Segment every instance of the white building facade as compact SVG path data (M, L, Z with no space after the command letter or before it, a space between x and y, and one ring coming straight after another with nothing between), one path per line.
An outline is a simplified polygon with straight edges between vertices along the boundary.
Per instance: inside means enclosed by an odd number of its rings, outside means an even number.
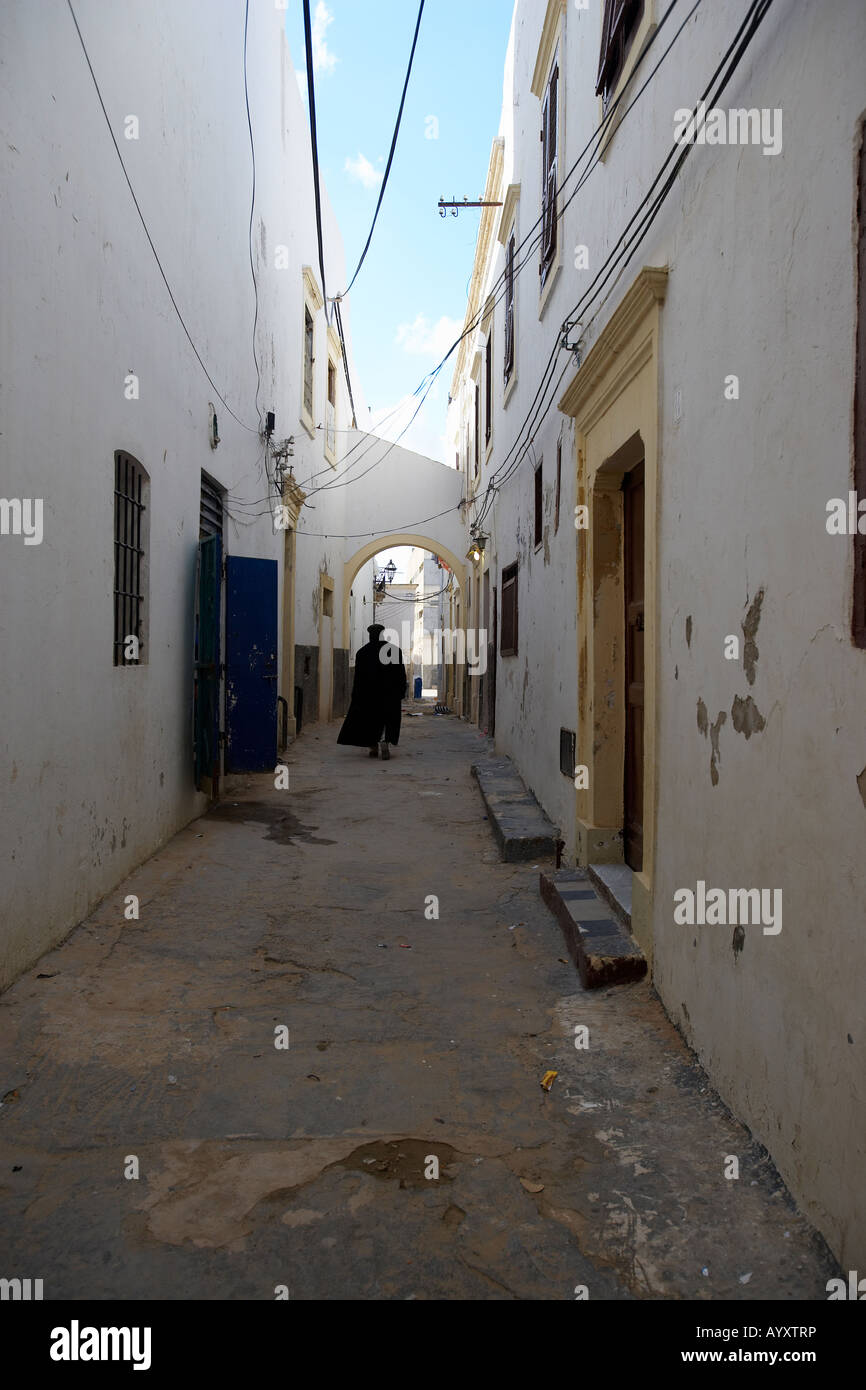
M687 22L687 5L516 3L506 66L502 117L489 168L466 323L451 390L449 435L471 498L468 519L479 557L469 582L469 622L486 630L491 661L483 684L468 682L464 712L492 732L561 831L567 864L620 864L631 871L631 923L667 1009L733 1109L747 1122L844 1265L866 1260L866 1220L858 1181L866 1156L862 914L866 820L866 584L857 508L866 495L865 400L856 362L863 359L863 140L866 13L858 3L702 4Z

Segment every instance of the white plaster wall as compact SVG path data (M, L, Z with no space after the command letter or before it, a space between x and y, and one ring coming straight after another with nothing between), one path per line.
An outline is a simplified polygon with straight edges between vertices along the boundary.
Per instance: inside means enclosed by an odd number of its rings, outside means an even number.
M22 537L0 537L2 772L6 791L0 802L4 897L0 983L6 983L56 941L134 866L206 805L193 789L191 733L193 589L202 467L229 489L228 549L281 560L283 547L268 518L257 421L248 233L251 165L242 76L243 12L230 0L154 0L144 9L128 0L77 0L76 12L137 196L189 330L216 384L249 430L216 401L222 442L215 453L207 444L207 404L215 397L172 308L126 186L67 7L10 0L0 15L2 149L0 167L5 206L0 261L4 298L0 344L3 495L45 498L43 545L24 548ZM301 262L316 263L305 128L280 11L251 6L248 65L258 171L254 239L259 288L260 410L276 409L278 438L297 431L301 343ZM147 662L138 668L113 668L113 454L119 447L137 456L150 475L150 577ZM279 242L291 246L292 270L276 272L272 253ZM140 379L140 400L124 400L124 376L132 370ZM140 140L123 139L123 119L132 112L140 120ZM329 214L329 244L337 237Z
M589 348L642 264L671 267L660 332L658 803L654 897L655 981L667 1006L729 1103L768 1147L783 1176L847 1269L866 1261L866 1212L860 1191L866 1148L863 900L866 812L856 779L866 765L866 654L850 646L851 542L825 534L826 502L847 495L851 477L854 334L856 130L866 107L866 11L854 0L820 6L795 0L774 8L720 103L724 107L783 108L783 152L766 157L759 148L695 147L658 220L586 335ZM558 729L576 723L574 454L556 403L533 439L549 486L556 434L564 427L561 521L548 564L532 548L532 461L528 457L497 499L487 556L495 572L520 557L520 654L499 661L496 745L513 758L573 849L574 799L558 767ZM501 389L503 309L495 314L497 389L493 465L500 463L531 403L547 354L588 279L573 267L573 247L589 246L591 271L600 266L673 142L674 111L694 103L747 8L727 2L702 7L562 221L563 268L540 321L536 257L517 280L517 388L504 408ZM512 36L515 96L507 79L501 131L506 137L503 189L519 181L518 241L540 212L539 103L529 90L545 6L518 0ZM778 938L748 926L743 951L734 954L731 927L682 928L673 923L673 892L701 879L714 886L783 888L784 925ZM599 120L594 89L601 7L567 7L563 68L566 131L561 169L568 168ZM765 589L753 686L739 663L724 661L723 646L760 588ZM710 781L710 743L696 728L699 698L713 721L724 710L717 786ZM747 739L733 728L733 698L752 696L767 725ZM448 421L455 442L470 404L460 393ZM740 376L740 401L724 401L724 376ZM503 268L503 248L495 243L487 288ZM674 390L681 391L682 419L673 422Z

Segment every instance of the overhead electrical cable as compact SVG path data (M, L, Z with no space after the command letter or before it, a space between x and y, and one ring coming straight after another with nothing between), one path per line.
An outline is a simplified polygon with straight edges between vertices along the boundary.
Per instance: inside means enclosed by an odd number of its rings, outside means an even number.
M252 168L252 183L248 239L249 255L255 305L252 339L253 356L256 370L257 382L255 397L255 408L261 425L261 416L258 403L261 384L261 378L256 339L259 309L258 288L253 255L253 227L256 191L256 169L255 150L250 111L247 66L247 48L249 9L249 0L246 0L245 7L243 55L244 90L246 112L249 134ZM265 468L267 472L267 453L265 459Z
M387 162L370 231L359 261L348 287L343 293L343 298L350 292L357 278L368 252L385 193L397 143L404 107L413 64L425 1L421 0L420 4L404 83L396 121ZM309 9L309 0L305 0L305 9Z
M616 270L624 267L656 218L692 147L688 142L682 147L676 144L671 149L646 194L613 247L606 260L568 317L571 321L595 298ZM740 63L745 52L774 0L753 0L751 5L735 36L708 83L694 110L696 114L701 102L715 105ZM514 463L506 469L509 457L520 445L522 433L534 412L540 395L546 394L551 365L561 347L557 341L542 375L542 380L529 411L511 448L489 481L481 520L486 515L492 502L492 495L507 481L527 452L527 445ZM653 204L630 239L626 241L629 231L642 213L679 149L680 153ZM730 58L730 64L718 88L710 99L710 91ZM500 482L495 481L504 468L506 472ZM602 305L598 305L593 318L597 317Z
M161 262L128 173L118 144L71 0L66 0L93 83L121 168L141 223L171 302L183 330L201 367L217 398L236 422L251 433L259 434L258 427L249 426L234 412L212 378L184 320Z
M313 171L314 193L321 286L323 299L327 303L322 224L320 180L317 138L313 51L311 25L310 0L303 0L308 97Z

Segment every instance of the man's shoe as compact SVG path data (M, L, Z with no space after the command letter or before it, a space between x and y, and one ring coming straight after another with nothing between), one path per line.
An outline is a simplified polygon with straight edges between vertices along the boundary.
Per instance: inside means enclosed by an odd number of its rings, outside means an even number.
M379 751L377 746L374 746L369 749L369 758L378 758Z
M383 741L381 744L381 756L383 760L390 760L390 751L388 743Z

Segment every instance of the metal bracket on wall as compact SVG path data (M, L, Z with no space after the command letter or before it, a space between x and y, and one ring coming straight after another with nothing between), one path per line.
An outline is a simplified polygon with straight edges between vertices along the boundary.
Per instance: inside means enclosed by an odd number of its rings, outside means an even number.
M576 366L581 366L581 344L582 340L579 336L574 342L569 342L569 336L573 329L580 329L580 325L579 321L573 320L567 320L563 323L562 330L561 346L563 350L571 352L574 355Z

